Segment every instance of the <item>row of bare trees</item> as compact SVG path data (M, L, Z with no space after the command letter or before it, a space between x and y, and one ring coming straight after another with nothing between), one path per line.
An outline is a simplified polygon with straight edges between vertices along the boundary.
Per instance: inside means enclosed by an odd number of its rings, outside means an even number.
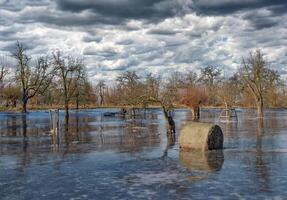
M192 109L194 118L197 119L201 116L199 110L200 105L211 106L224 106L229 107L236 106L257 107L258 117L263 117L263 107L276 107L280 106L285 107L287 98L285 87L277 71L270 69L261 51L259 50L250 53L247 57L242 59L242 65L234 75L225 78L221 68L217 66L208 66L203 68L199 74L192 71L180 72L174 72L164 75L158 75L148 74L142 77L136 71L127 71L120 74L116 79L114 83L107 84L104 80L100 80L96 85L92 85L87 76L83 59L76 58L72 56L56 52L51 55L46 55L35 59L28 55L26 50L22 44L18 42L12 57L15 59L9 63L4 57L0 59L0 104L3 106L16 106L17 102L21 102L23 112L27 112L27 105L43 105L49 107L63 105L67 116L71 104L78 109L80 105L87 104L95 106L145 107L149 105L154 105L161 106L164 112L164 116L169 120L171 110L176 106L180 106L184 105ZM14 71L10 70L14 67Z
M286 101L287 99L285 86L278 72L270 68L261 51L250 52L248 57L242 59L242 65L237 72L227 78L223 74L221 68L214 66L208 66L202 69L199 75L191 71L181 72L174 72L166 77L156 76L149 74L145 77L141 77L135 72L128 71L119 75L115 84L110 87L105 87L105 95L101 97L101 104L112 105L133 106L137 106L155 103L162 106L163 110L168 112L171 107L184 105L192 109L193 113L194 119L198 119L200 115L199 109L200 105L211 106L225 106L227 109L233 106L246 107L256 107L259 119L263 117L263 107L286 107Z
M9 102L12 101L14 107L19 99L20 99L22 107L22 112L27 112L27 106L30 100L31 101L42 98L42 103L51 104L55 103L55 99L63 101L66 115L68 116L69 105L73 99L78 105L85 94L83 93L90 85L85 71L85 67L81 59L76 59L70 56L63 55L59 52L55 52L50 56L47 55L34 59L28 54L24 46L19 42L17 42L15 51L12 55L13 60L10 62L1 62L1 71L0 73L1 77L0 81L1 85L1 101L6 100L6 106L9 106ZM8 81L4 82L6 76ZM14 71L11 70L14 66ZM9 69L11 73L8 73Z

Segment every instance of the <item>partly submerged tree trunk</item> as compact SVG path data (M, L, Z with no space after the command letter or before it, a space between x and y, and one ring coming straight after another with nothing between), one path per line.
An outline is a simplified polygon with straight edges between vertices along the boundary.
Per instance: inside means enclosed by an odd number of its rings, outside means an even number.
M198 105L197 114L197 118L200 119L200 107Z
M27 112L27 108L28 98L25 96L23 96L22 99L22 112L25 113Z
M104 103L104 98L102 94L100 94L100 105L102 106Z
M193 120L199 120L200 118L200 109L199 105L195 105L197 106L193 106L192 109L191 107L192 113Z
M76 110L80 109L79 108L79 97L77 97L76 100Z
M175 133L175 123L171 115L169 115L168 111L164 106L162 107L164 114L165 118L168 124L167 132L171 134Z
M251 85L250 83L248 86L250 90L253 95L256 105L257 109L257 117L259 118L263 118L263 106L264 106L262 93L261 93L259 89L255 88L255 90Z
M259 98L259 100L258 98L256 104L257 108L257 117L259 118L263 118L263 99Z
M65 116L68 120L69 116L69 101L65 100Z
M69 146L70 142L69 126L69 115L68 110L65 109L65 118L64 131L65 143L67 147Z
M17 100L13 100L13 107L16 108L17 106Z

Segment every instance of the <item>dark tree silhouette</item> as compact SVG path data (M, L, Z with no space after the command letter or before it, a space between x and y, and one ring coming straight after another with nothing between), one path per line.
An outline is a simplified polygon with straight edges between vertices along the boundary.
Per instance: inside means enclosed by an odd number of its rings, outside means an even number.
M16 46L16 50L13 55L17 62L16 79L21 86L22 94L21 93L22 107L22 112L27 112L27 106L28 100L32 98L38 94L42 94L46 91L50 84L54 74L51 69L47 58L43 57L38 58L34 65L31 65L31 58L26 54L26 50L20 42L17 42Z

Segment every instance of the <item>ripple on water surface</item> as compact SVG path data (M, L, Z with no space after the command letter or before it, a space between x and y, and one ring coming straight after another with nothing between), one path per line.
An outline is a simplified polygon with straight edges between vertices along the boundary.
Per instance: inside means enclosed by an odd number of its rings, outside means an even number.
M187 152L179 150L177 140L178 134L174 137L167 137L164 118L160 110L156 109L138 110L135 119L127 119L119 115L105 115L106 112L117 112L117 109L92 109L94 110L72 111L68 125L65 121L63 115L60 111L60 134L56 139L50 131L51 126L49 113L43 111L31 112L26 115L19 113L0 113L0 187L1 199L127 199L207 199L272 199L284 199L287 195L286 187L287 181L287 147L287 110L267 110L263 121L258 121L250 110L239 110L238 115L238 122L225 123L218 123L218 117L221 110L202 110L201 121L220 124L225 136L224 151L201 152L191 151ZM174 116L178 132L184 124L191 120L191 114L189 110L181 109L175 111Z

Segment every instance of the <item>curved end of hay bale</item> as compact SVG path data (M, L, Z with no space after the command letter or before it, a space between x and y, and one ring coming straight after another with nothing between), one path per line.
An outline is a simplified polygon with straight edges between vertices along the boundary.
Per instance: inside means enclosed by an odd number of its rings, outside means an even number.
M185 149L196 149L207 150L222 149L223 147L223 134L221 128L217 125L206 123L192 122L184 126L180 132L179 141L180 148Z
M208 150L219 149L223 149L223 134L221 129L220 126L216 125L213 125L210 130L208 134L207 144Z

